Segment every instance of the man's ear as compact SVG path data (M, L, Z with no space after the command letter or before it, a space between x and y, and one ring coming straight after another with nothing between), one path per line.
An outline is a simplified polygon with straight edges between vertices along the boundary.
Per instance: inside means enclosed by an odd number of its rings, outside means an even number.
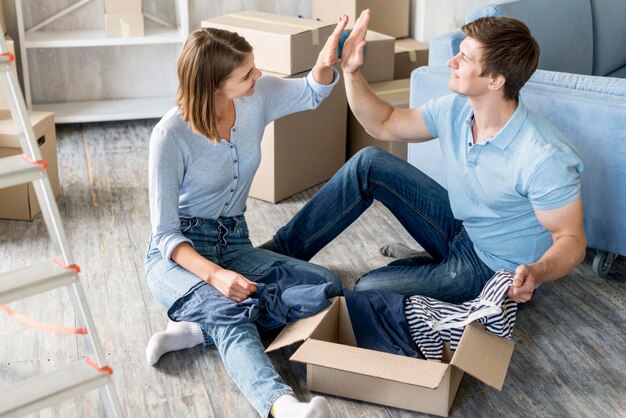
M493 90L498 90L504 87L505 82L506 80L504 76L502 75L491 76L491 80L489 84L489 88Z

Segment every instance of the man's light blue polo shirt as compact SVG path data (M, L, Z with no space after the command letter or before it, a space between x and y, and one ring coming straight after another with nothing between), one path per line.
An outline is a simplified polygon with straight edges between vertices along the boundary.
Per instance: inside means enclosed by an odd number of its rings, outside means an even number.
M541 257L552 244L551 234L539 224L533 209L548 210L561 207L579 198L581 187L580 174L584 168L579 155L569 140L550 123L525 107L521 101L508 123L494 136L481 144L474 144L471 129L473 122L473 111L466 97L454 94L430 100L420 108L427 126L433 137L439 137L446 165L446 179L451 207L455 218L461 220L481 260L493 270L506 269L514 270L518 265L532 263Z

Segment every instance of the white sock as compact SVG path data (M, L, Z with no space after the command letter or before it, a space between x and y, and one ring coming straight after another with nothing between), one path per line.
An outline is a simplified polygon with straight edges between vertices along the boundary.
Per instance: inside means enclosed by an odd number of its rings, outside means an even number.
M198 324L190 322L177 322L169 320L166 331L154 333L149 341L146 350L146 357L149 364L152 365L156 364L162 355L168 352L191 348L203 343L204 339L202 332Z
M331 418L331 413L329 405L327 401L324 397L316 396L312 398L310 402L299 402L293 395L283 395L276 400L272 407L272 415L276 418Z

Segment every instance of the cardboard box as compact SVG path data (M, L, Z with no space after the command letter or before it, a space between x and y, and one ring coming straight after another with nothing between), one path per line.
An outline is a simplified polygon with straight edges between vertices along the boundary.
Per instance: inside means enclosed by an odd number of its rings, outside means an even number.
M400 408L444 416L448 414L464 372L499 390L502 388L514 346L514 342L488 333L476 321L466 326L457 349L452 356L448 350L444 350L444 362L437 362L418 359L365 349L357 347L344 297L334 299L330 307L316 315L299 321L285 328L268 348L268 352L299 342L304 341L290 359L307 365L307 386L310 390Z
M48 163L47 172L55 197L60 196L56 148L56 139L54 119L54 113L32 111L29 115L35 135L38 139L43 160ZM0 219L31 220L41 211L32 183L28 183L6 188L0 190ZM19 143L17 132L9 111L0 109L0 158L16 155L23 153Z
M327 39L332 32L336 24L322 23L317 21L254 11L244 11L204 20L200 23L202 27L212 27L236 32L245 38L254 48L255 62L258 69L289 75L297 74L309 70L314 67L318 56Z
M348 159L362 149L369 146L376 146L405 160L407 159L407 142L394 142L378 140L369 135L358 121L351 111L349 111L347 150L347 157ZM409 108L410 84L410 79L403 79L376 83L371 83L370 86L375 93L383 100L395 107L404 108Z
M387 35L373 31L368 30L365 39L367 43L364 52L364 63L361 68L361 72L363 76L369 83L392 80L394 75L395 39Z
M4 89L0 89L0 109L7 109L9 108L7 100L7 97L4 91ZM5 38L9 52L15 55L15 51L14 42L7 34ZM16 66L16 62L14 60L11 64L13 70L15 70Z
M142 14L142 0L104 0L105 14Z
M346 13L349 17L349 28L351 29L362 11L369 8L371 11L371 18L368 28L374 31L382 33L396 38L400 38L409 36L409 16L410 4L409 0L389 0L385 1L363 0L312 0L312 14L313 18L328 22L337 22L339 16Z
M105 14L105 23L106 35L110 37L119 37L144 36L144 19L143 14L133 13L135 14Z
M411 38L396 39L394 50L395 54L394 67L394 80L401 79L410 78L411 72L415 69L422 66L428 65L429 43L421 42Z
M275 203L327 180L345 163L347 120L347 101L343 84L341 79L331 93L320 105L317 109L291 114L273 122L267 126L261 144L262 157L260 165L251 185L250 196L259 199ZM306 72L292 77L306 76ZM288 77L280 74L270 74L275 76Z

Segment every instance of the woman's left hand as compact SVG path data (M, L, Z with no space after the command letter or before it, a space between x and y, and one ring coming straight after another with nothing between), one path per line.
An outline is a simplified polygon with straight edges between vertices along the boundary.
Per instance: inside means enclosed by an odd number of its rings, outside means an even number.
M338 61L338 47L340 38L348 22L348 16L345 14L339 17L339 22L332 33L327 40L318 57L316 66L331 67Z
M333 81L332 72L332 68L338 60L338 47L340 38L348 22L348 15L343 15L339 18L339 22L332 33L327 40L324 46L320 52L314 68L314 76L317 81L323 84L329 84Z

